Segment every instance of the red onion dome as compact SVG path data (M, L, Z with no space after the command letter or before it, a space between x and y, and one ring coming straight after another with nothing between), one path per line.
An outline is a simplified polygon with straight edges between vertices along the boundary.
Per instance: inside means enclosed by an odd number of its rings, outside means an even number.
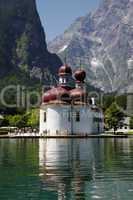
M86 77L86 72L84 70L80 69L79 69L75 72L74 76L76 80L76 81L80 82L84 82L84 81Z
M66 64L64 65L59 68L59 74L58 72L59 76L68 75L72 75L72 71L71 67L70 67Z
M50 91L49 89L46 93L44 93L42 100L43 103L48 103L48 102L57 100L66 101L66 102L70 100L70 97L69 92L64 88L59 86L54 88L53 87Z
M76 88L70 91L70 95L71 99L75 101L79 101L86 102L87 96L86 90L85 92L84 89L80 88Z

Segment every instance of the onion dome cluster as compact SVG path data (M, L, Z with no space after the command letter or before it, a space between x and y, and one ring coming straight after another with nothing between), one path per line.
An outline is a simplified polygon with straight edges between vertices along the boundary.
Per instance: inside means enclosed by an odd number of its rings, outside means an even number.
M83 84L86 77L86 72L84 70L80 69L79 69L74 73L75 81L79 86L74 89L72 89L69 87L68 87L67 83L63 85L63 84L60 83L58 86L53 88L49 90L45 93L44 94L42 100L43 103L47 103L53 101L61 101L69 103L72 101L79 101L86 102L87 93L86 92L82 87ZM61 66L58 73L59 77L72 76L72 71L71 67L70 67L66 64L62 66Z

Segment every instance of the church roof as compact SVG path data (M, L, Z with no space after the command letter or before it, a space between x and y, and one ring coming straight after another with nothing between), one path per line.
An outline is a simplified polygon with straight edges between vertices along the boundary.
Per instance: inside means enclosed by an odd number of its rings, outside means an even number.
M58 71L59 76L70 75L72 75L72 71L71 67L66 64L64 65L59 68L59 73Z
M55 87L49 90L45 93L44 94L42 100L43 103L46 103L50 101L56 101L54 100L62 101L66 101L66 102L70 100L70 98L69 91L63 87L59 86L58 86L56 87Z

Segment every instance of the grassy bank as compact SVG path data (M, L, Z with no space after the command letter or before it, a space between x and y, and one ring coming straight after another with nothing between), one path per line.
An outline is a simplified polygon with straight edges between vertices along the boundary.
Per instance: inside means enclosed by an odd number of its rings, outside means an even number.
M133 135L133 130L130 130L126 131L116 131L116 133L114 134L114 132L113 131L109 131L105 132L105 135L128 135Z

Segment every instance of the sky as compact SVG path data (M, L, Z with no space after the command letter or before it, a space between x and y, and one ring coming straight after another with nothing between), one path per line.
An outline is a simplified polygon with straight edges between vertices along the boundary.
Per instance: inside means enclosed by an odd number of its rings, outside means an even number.
M68 28L73 22L77 17L83 16L91 11L95 10L97 8L100 1L101 0L36 0L39 14L41 18L42 24L44 27L45 32L47 41L49 41L53 39L58 35L64 32L66 28Z

